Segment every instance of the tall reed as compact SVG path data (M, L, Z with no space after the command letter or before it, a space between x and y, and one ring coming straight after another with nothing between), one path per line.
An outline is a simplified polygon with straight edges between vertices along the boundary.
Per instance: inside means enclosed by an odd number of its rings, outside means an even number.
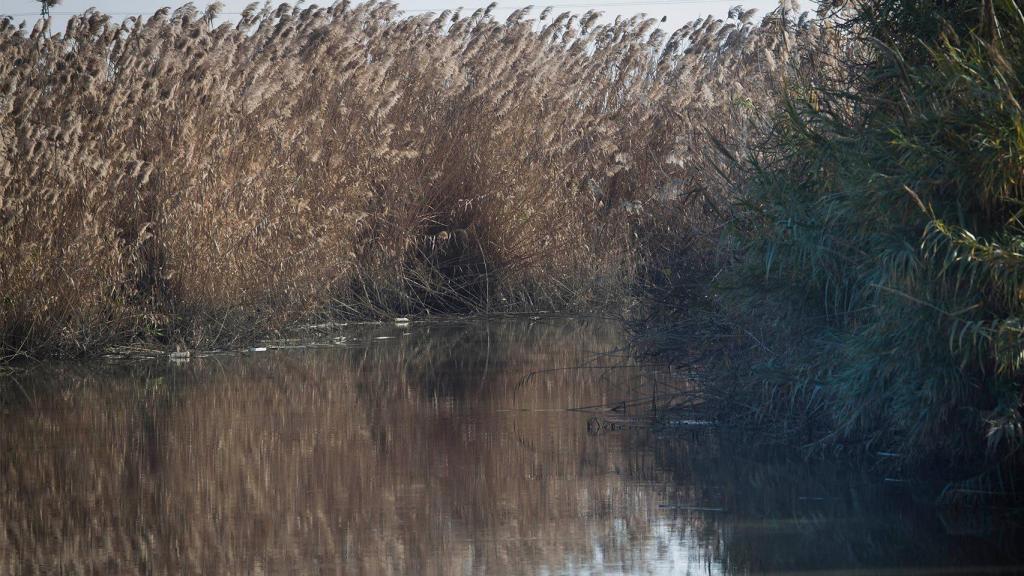
M702 19L668 35L643 15L602 24L597 13L553 15L549 8L533 20L521 9L501 23L484 10L403 17L393 3L340 4L329 7L248 7L237 23L217 24L218 5L201 12L191 5L117 23L94 9L71 19L65 31L52 34L44 21L29 31L5 18L0 29L0 356L91 353L113 343L144 339L208 347L276 329L312 316L586 307L621 300L639 270L640 219L667 190L699 190L709 195L719 188L718 159L706 153L713 140L742 148L757 114L774 103L779 77L775 65L816 50L828 30L814 23L779 27L777 16L755 23L749 11L733 10L728 20Z

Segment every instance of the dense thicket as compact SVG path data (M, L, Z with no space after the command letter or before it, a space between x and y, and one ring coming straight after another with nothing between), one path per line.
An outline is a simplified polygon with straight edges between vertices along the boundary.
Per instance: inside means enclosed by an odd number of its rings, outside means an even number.
M1004 464L1018 453L1024 438L1021 383L1024 376L1024 154L1024 16L1016 0L975 3L871 0L857 7L846 23L846 39L859 46L841 70L797 85L742 190L746 211L735 221L736 261L717 279L716 304L743 348L756 349L760 364L735 370L751 411L818 447L854 447L891 458L959 465Z
M44 21L29 32L4 19L0 35L0 355L93 352L109 344L141 339L209 346L237 336L271 330L314 314L372 314L590 306L626 292L637 270L638 223L657 199L718 187L723 169L711 144L742 149L757 111L772 107L779 71L813 65L813 53L827 51L831 36L826 27L777 15L755 24L751 11L733 10L728 20L703 19L667 35L644 16L600 24L597 13L528 19L523 9L498 23L485 11L403 17L391 3L247 9L239 22L216 25L216 6L201 14L191 5L117 23L95 10L72 19L64 33L51 34ZM662 202L664 212L686 215L689 208L679 202Z

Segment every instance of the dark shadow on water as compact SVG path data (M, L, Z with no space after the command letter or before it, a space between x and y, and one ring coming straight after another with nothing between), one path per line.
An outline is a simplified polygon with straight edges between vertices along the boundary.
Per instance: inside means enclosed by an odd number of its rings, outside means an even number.
M894 573L1009 573L1023 559L1010 531L990 517L944 518L904 490L841 469L753 457L719 435L667 440L640 429L588 435L585 415L565 408L616 403L645 382L642 371L618 367L628 361L619 355L600 355L621 345L622 333L614 323L568 319L352 329L344 346L195 359L184 364L54 365L0 384L0 574L470 574L603 573L607 574Z

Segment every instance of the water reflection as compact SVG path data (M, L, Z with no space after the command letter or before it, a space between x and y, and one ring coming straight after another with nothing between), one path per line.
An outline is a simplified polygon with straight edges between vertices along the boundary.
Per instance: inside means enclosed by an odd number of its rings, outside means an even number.
M621 333L610 323L549 320L363 329L351 333L344 347L273 351L245 356L200 358L179 366L152 364L123 367L53 367L1 385L4 412L0 425L0 574L261 574L468 574L609 573L720 574L858 568L902 568L956 564L966 568L1014 562L1007 547L987 535L950 535L932 514L915 505L894 506L903 496L861 486L842 475L741 460L713 436L664 443L639 430L587 435L586 416L563 408L617 402L643 383L643 374L622 367L623 357L603 354L620 344Z

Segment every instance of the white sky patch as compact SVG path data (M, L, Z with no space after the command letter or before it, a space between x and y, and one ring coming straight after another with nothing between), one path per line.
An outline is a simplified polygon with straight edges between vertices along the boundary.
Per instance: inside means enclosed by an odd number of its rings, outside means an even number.
M745 8L757 8L762 15L778 6L778 0L649 0L645 1L597 0L589 3L581 0L550 0L549 3L536 2L530 14L535 19L545 7L552 6L555 14L566 11L580 13L593 9L603 12L605 19L612 20L617 16L631 17L641 12L652 18L667 18L659 27L667 33L697 18L711 16L724 19L732 6L741 5ZM161 0L65 0L52 9L52 31L64 31L70 15L81 13L92 7L120 19L131 16L150 15L160 8L167 6L175 8L184 3ZM462 7L464 16L479 8L487 7L490 1L420 0L398 0L399 7L408 13L435 12ZM0 0L0 14L13 16L15 24L25 20L30 29L40 14L40 3L34 0ZM498 7L492 13L496 19L501 20L514 10L530 4L526 1L507 0L498 2ZM250 0L222 0L224 17L232 20L249 4ZM324 6L331 5L333 0L322 2L304 2L305 7L314 4ZM209 2L195 2L196 7L203 11ZM275 7L282 2L271 2ZM804 9L814 8L808 4Z

